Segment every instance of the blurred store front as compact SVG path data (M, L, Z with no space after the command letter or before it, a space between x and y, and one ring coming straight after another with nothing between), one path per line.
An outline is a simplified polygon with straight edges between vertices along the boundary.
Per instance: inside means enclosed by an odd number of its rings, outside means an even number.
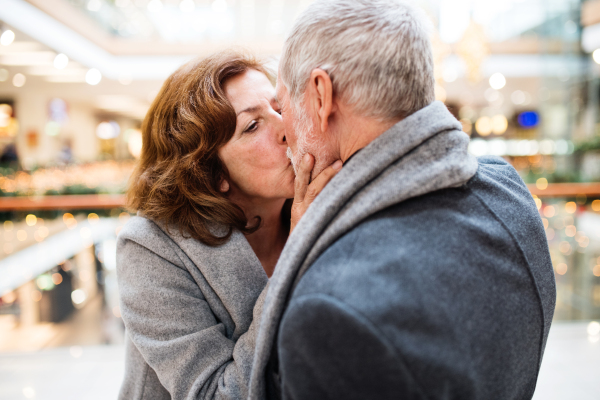
M165 78L184 61L231 46L242 46L270 59L275 67L284 38L294 19L312 0L0 0L0 364L8 362L16 368L0 367L4 378L0 378L0 398L72 398L48 395L37 377L27 378L30 364L48 365L38 376L47 376L53 363L82 362L89 356L88 365L111 365L95 375L108 376L122 355L124 329L119 310L115 270L116 235L131 215L124 210L124 195L130 173L141 150L141 121ZM600 362L600 187L600 0L507 0L499 3L485 0L417 0L433 20L433 43L436 66L436 97L447 105L471 137L470 151L476 155L497 155L509 160L528 184L544 222L555 271L558 295L555 321L572 321L584 357L594 352ZM83 398L110 398L94 385ZM600 395L598 384L585 393ZM112 382L111 394L120 384Z

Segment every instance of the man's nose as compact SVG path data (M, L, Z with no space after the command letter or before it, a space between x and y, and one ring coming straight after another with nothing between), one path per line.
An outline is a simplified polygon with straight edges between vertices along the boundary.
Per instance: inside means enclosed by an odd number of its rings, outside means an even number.
M277 136L277 140L278 144L282 144L287 145L286 132L285 125L282 120L281 116L280 115L275 124L275 125Z

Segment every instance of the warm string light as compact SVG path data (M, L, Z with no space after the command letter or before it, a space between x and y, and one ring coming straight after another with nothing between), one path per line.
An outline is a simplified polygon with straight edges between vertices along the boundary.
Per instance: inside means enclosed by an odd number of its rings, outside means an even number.
M593 199L589 205L587 196L579 193L574 201L555 202L552 204L544 204L538 196L533 195L537 207L542 217L542 222L551 250L551 255L557 276L568 275L569 267L571 261L570 257L574 252L585 253L592 240L590 236L584 232L578 229L573 216L580 211L592 209L592 204L596 204L600 205L600 199ZM595 277L600 277L600 256L596 259L592 260L589 270ZM596 231L595 236L600 240L600 234Z
M48 191L60 191L65 187L79 185L84 186L90 189L99 188L105 189L110 192L123 192L134 166L133 162L102 161L94 163L78 165L71 165L64 167L41 168L31 173L21 171L5 176L0 176L0 188L3 192L12 193L18 192L23 195L41 195Z

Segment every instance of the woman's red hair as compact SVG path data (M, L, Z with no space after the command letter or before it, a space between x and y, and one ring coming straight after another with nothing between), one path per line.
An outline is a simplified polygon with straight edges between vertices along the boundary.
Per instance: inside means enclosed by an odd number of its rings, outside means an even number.
M176 227L184 234L195 238L208 245L219 245L228 240L234 228L249 234L258 228L248 228L248 222L241 208L231 202L219 190L221 180L227 176L227 170L218 156L218 151L233 135L236 125L236 114L223 89L225 81L252 68L266 74L272 81L273 77L263 64L254 57L245 53L230 50L192 61L181 67L166 80L148 112L142 126L143 144L140 159L132 175L127 195L129 211L140 211L146 217L164 224L167 228ZM215 226L227 228L225 234L216 234Z

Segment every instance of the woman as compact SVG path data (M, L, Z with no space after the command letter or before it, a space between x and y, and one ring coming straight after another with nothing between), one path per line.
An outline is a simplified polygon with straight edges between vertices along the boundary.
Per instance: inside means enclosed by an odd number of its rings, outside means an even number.
M290 211L285 201L294 196L295 175L286 153L285 133L269 73L262 64L249 55L228 51L186 64L168 78L150 109L143 124L143 146L141 158L132 178L128 195L130 208L139 213L119 233L117 257L122 314L127 330L126 376L120 394L120 399L246 399L260 304L253 321L253 310L274 268L290 231ZM291 226L295 224L314 196L303 198L314 159L307 155L299 170ZM318 193L341 166L339 162L319 175L308 188L312 194Z

